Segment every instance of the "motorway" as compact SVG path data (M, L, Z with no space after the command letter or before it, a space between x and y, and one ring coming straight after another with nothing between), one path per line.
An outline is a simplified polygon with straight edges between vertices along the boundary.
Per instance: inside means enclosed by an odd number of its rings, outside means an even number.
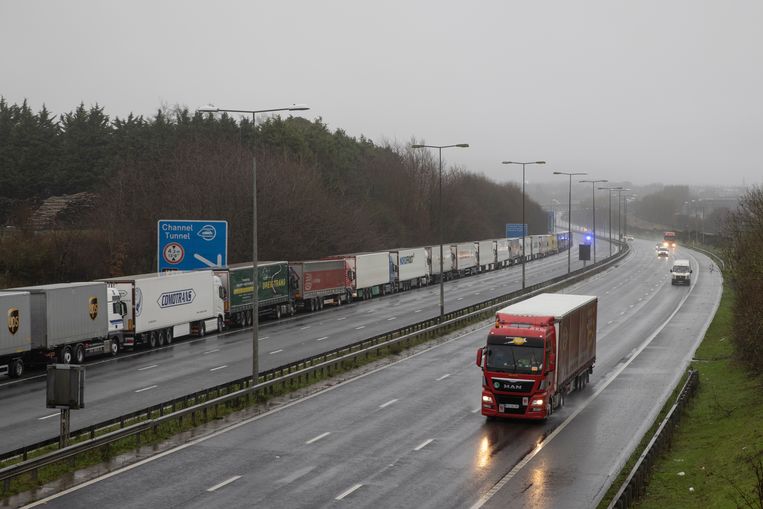
M85 395L86 407L72 412L71 430L85 427L251 374L251 334L247 329L239 330L178 342L170 346L154 350L144 350L114 358L103 358L87 363ZM352 304L264 324L259 331L260 369L265 370L276 367L439 315L439 285L432 286ZM59 411L45 408L45 379L43 374L16 381L6 381L0 384L0 398L3 410L0 420L0 451L8 451L58 435L59 429ZM521 265L448 282L445 284L446 312L517 290L521 288ZM567 268L567 252L530 262L526 266L526 284L530 285L564 274ZM609 243L601 240L597 248L602 256L609 253ZM572 259L572 271L582 266L582 262Z
M118 500L121 507L469 507L595 507L679 379L713 316L721 295L721 278L718 271L709 271L710 260L699 253L679 248L678 256L692 259L694 274L691 288L670 285L669 260L656 259L653 242L636 240L629 255L615 266L565 291L599 296L597 361L589 386L567 397L565 406L544 423L488 421L479 414L481 372L474 364L476 349L484 344L489 321L417 354L124 468L44 500L50 507L103 507ZM469 290L486 290L491 283L487 281Z

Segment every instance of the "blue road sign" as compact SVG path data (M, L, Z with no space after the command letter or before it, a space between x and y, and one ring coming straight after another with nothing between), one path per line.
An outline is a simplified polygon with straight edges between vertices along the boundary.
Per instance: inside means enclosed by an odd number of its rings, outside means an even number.
M506 238L518 238L523 236L522 232L523 232L522 223L506 223ZM527 236L527 224L524 224L524 235Z
M227 265L227 242L228 234L227 221L181 220L159 220L157 226L158 272L177 270L188 270L223 267Z

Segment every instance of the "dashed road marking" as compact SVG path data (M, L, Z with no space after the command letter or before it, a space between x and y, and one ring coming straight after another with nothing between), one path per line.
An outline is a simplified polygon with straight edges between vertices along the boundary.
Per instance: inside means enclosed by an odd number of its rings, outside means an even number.
M153 389L157 387L157 385L154 385L150 386L140 389L133 391L136 393L138 393L146 391Z
M269 353L271 355L279 353L283 351L283 349L279 349L274 351L273 351Z
M226 368L229 365L224 365L220 366L213 368L210 369L211 372L214 371Z
M361 325L363 326L359 326L354 329L359 330L365 328L365 325Z
M363 486L362 484L355 484L355 485L343 492L334 499L337 500L341 500L343 499L357 490Z
M145 366L146 367L139 368L136 370L141 371L151 369L159 366L156 364L153 365Z
M435 381L439 381L444 380L444 379L449 377L451 375L448 373L436 379Z
M39 417L38 420L44 420L60 415L60 413L53 413L55 414L46 415L48 416Z
M386 402L380 405L379 404L379 408L384 408L388 406L393 404L399 400L397 399L393 399L391 400Z
M317 338L316 341L321 341L329 338L327 337L329 336L323 336L325 337Z
M206 490L208 492L213 492L220 488L221 488L241 478L241 476L240 475L236 475L218 484L211 487Z
M428 445L433 442L434 439L427 439L427 440L423 442L416 447L415 446L414 451L418 451L422 449Z
M220 349L212 349L214 350L210 350L203 352L203 355L205 355L213 353L220 351Z
M309 444L307 445L314 443L331 434L330 432L326 432L313 438L305 442L305 444Z

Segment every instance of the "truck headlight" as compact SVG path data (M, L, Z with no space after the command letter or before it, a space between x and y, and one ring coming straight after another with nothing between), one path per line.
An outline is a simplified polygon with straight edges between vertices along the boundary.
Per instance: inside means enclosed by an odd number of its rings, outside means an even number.
M543 406L544 404L544 400L542 399L535 399L531 401L531 406Z
M492 403L492 401L493 401L491 397L487 395L483 395L482 397L482 401L486 403Z

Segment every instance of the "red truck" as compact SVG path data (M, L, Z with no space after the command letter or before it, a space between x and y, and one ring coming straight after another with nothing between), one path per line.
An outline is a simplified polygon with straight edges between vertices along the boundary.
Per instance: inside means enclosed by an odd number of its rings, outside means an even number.
M298 308L308 311L322 310L327 299L336 305L351 302L352 283L350 279L350 269L344 258L335 260L319 260L295 262L289 262L290 280L290 286L294 300Z
M476 362L483 371L482 414L489 418L547 419L557 407L564 405L565 395L586 385L593 367L596 355L597 297L591 296L556 294L541 294L497 311L495 323L488 334L486 347L478 348Z

